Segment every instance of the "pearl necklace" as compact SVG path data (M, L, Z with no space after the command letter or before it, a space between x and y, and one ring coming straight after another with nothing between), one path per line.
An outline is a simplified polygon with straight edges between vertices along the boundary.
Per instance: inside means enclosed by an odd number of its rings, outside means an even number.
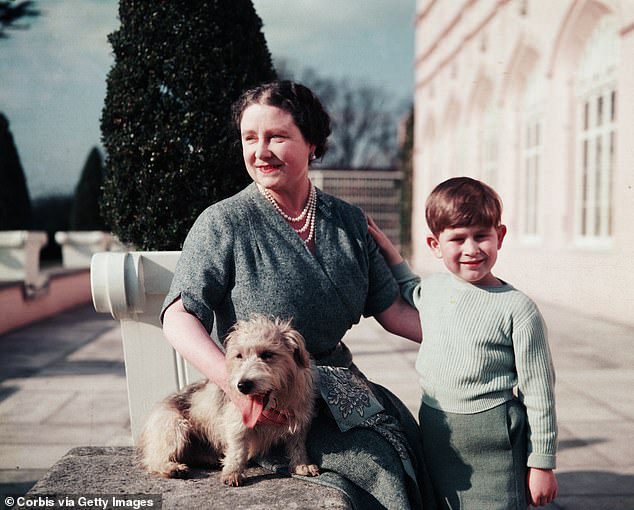
M274 208L283 218L289 222L295 223L304 220L303 226L299 228L292 227L298 235L308 231L308 237L304 240L301 241L307 246L314 237L315 233L316 191L316 189L311 181L310 186L311 186L308 200L300 215L293 217L286 214L281 208L275 199L267 189L258 184L257 187L264 197L271 203Z

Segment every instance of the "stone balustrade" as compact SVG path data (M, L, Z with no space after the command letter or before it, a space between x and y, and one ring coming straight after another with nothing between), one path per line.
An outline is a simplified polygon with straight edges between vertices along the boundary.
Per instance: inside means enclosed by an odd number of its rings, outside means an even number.
M99 252L109 251L116 241L116 238L108 232L98 231L59 231L55 233L55 241L61 246L63 267L68 269L85 268L89 268L92 255Z
M40 271L40 251L48 243L48 235L42 231L13 230L11 231L0 231L0 282L8 282L23 281L26 286L39 287L45 283L45 278Z

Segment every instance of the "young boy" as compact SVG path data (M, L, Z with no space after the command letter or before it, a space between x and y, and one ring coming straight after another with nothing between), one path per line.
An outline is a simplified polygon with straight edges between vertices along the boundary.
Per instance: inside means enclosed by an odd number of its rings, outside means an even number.
M554 373L543 320L536 306L527 296L491 274L507 228L501 224L501 202L496 192L485 184L468 177L448 179L433 190L426 203L426 219L431 232L426 243L452 274L437 274L422 281L412 273L394 246L370 219L370 229L400 285L403 298L419 310L423 339L416 363L423 395L419 418L426 462L437 494L445 507L464 510L525 509L529 502L535 506L544 506L555 498L558 486L554 475L557 434L554 400Z

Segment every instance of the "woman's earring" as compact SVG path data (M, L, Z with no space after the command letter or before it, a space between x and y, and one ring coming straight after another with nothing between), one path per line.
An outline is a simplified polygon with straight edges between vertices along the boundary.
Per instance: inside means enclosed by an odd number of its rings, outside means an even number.
M309 161L315 161L313 160L317 159L315 154L311 152L309 156Z

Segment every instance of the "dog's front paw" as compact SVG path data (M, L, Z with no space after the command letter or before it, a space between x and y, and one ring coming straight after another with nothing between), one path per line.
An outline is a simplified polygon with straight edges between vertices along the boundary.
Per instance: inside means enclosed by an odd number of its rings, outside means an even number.
M171 470L168 476L171 478L187 479L191 476L191 472L188 466L183 464L180 464Z
M178 463L170 462L164 464L159 467L153 468L148 468L148 471L154 474L167 478L178 478L183 479L191 477L191 473L188 466L184 464Z
M301 476L305 476L312 477L319 476L320 472L318 465L312 464L307 465L305 464L300 464L294 467L294 473Z
M230 471L232 472L226 472L223 470L221 477L221 481L226 485L234 487L237 487L243 484L244 479L244 475L240 472Z

